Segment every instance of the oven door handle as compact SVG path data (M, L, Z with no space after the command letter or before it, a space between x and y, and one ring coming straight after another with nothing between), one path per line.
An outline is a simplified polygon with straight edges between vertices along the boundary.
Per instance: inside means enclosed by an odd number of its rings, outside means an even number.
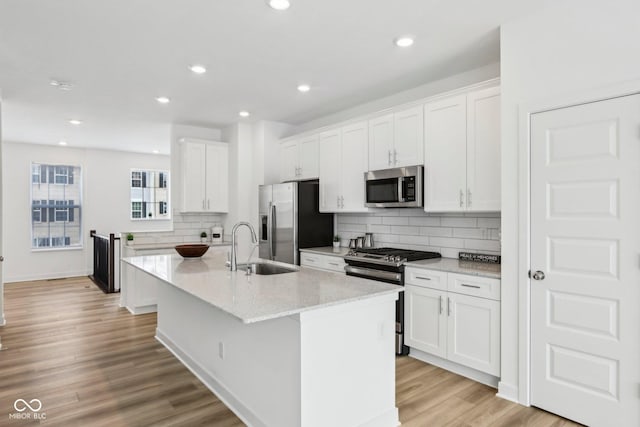
M358 267L347 265L345 267L345 271L348 275L350 273L354 275L367 276L373 279L391 280L398 283L398 284L402 284L402 274L400 273L386 271L362 267Z

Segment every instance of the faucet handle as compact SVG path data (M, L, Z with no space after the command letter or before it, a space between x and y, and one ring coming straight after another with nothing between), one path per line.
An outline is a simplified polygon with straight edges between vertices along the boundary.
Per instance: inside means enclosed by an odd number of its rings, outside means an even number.
M225 267L230 267L231 265L231 261L230 256L231 256L230 252L225 253L227 254L227 259L225 263Z

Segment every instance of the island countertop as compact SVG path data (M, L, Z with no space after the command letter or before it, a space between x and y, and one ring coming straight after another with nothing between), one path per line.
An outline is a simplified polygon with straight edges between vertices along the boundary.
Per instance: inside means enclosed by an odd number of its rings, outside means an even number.
M246 275L244 271L231 272L225 265L226 257L226 250L211 248L202 258L185 259L176 254L142 256L123 258L123 261L153 276L186 292L239 319L244 323L251 323L288 316L309 310L361 300L387 294L394 294L401 291L403 287L365 279L329 272L297 267L296 272L270 275Z

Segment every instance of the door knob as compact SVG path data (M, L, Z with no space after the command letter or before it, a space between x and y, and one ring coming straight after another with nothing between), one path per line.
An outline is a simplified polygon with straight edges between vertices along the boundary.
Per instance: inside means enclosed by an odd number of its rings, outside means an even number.
M544 272L540 271L536 271L530 276L535 280L543 280L545 279L545 275Z

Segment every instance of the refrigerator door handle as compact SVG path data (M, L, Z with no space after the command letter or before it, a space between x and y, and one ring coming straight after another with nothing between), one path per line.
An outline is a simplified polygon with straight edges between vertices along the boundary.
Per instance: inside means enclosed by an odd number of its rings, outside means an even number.
M271 225L271 229L270 238L271 238L270 245L270 250L271 260L275 259L276 253L275 240L276 242L276 224L277 226L276 217L276 206L272 204L270 206Z
M272 222L273 224L272 211L272 202L269 202L269 208L267 216L267 225L266 238L269 251L269 259L273 261L272 244L272 237L273 229Z

